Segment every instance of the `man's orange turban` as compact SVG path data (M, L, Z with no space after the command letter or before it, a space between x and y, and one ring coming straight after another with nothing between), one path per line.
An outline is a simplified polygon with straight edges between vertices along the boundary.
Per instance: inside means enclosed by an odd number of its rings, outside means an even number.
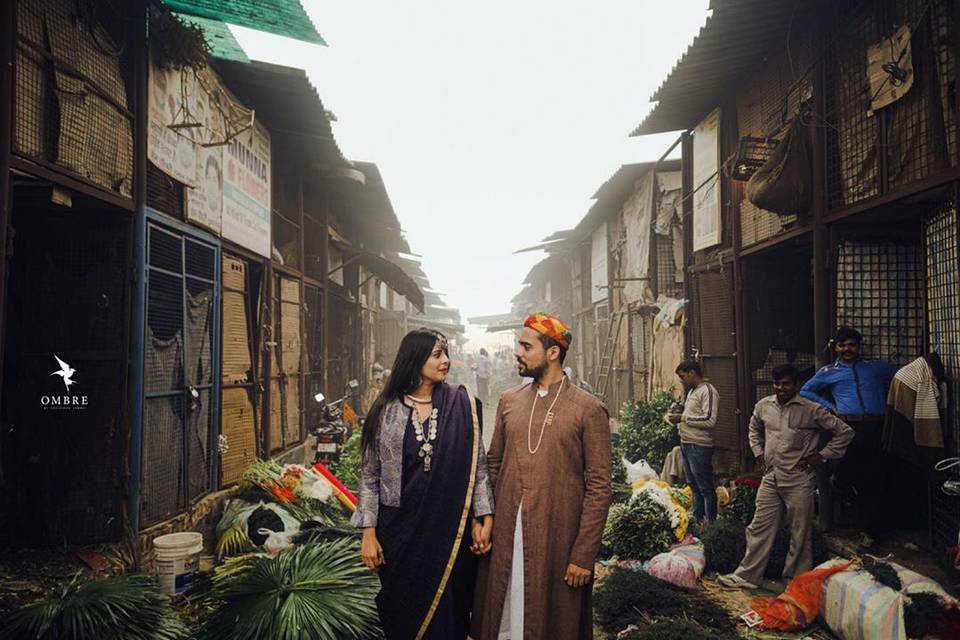
M569 348L572 341L572 335L566 324L558 318L542 313L537 313L529 316L524 322L524 326L533 330L552 339L565 349Z

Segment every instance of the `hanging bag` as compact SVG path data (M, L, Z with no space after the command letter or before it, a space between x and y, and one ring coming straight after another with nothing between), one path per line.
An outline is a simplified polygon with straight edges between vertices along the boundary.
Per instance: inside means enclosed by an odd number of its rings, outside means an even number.
M767 161L753 175L746 185L746 194L749 201L760 208L781 215L803 215L811 208L813 198L812 145L809 129L798 115L792 120L783 138Z

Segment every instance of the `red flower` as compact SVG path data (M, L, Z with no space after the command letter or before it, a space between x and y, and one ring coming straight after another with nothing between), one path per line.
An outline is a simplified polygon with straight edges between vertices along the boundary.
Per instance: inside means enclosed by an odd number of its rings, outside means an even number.
M742 485L749 486L755 489L759 489L762 482L758 479L747 476L743 476L734 480L734 485Z

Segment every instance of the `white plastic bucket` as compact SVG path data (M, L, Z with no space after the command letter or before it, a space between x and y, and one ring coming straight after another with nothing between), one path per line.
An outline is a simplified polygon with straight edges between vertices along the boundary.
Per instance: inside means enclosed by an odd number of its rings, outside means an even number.
M199 560L199 555L203 548L203 539L201 533L193 532L182 532L159 536L153 540L158 578L161 589L171 595L179 594L186 590L198 568Z

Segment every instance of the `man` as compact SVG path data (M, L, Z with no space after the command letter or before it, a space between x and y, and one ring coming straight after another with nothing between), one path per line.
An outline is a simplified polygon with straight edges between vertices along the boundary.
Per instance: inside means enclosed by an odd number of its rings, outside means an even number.
M861 358L862 335L851 327L841 327L836 334L834 347L838 357L834 364L823 367L801 388L800 395L821 405L841 418L853 428L856 434L844 467L837 473L837 487L854 495L862 510L861 515L866 531L862 541L867 548L883 527L882 503L885 492L884 474L886 470L882 460L882 429L889 386L898 368L894 364Z
M485 348L481 348L476 363L477 389L477 397L484 403L488 402L489 388L489 383L493 370L493 366L491 361Z
M555 317L538 314L528 317L519 338L516 354L519 375L532 378L532 383L509 390L502 396L497 410L494 435L487 458L499 510L492 537L496 540L490 558L481 565L471 636L480 640L575 640L592 638L592 581L594 565L611 499L611 448L608 412L600 400L569 382L561 368L572 338L565 324Z
M693 495L693 518L705 524L713 523L717 514L717 502L712 465L714 441L714 429L717 420L718 404L718 393L712 385L704 380L700 363L687 359L679 364L676 370L686 394L682 413L670 413L667 420L679 427L681 453L685 476L690 484Z
M775 394L764 398L756 404L749 426L749 443L758 465L764 474L756 499L755 515L747 530L747 546L745 556L735 571L718 579L726 587L755 589L763 576L780 523L781 511L784 507L790 528L791 543L783 571L783 579L789 579L811 569L813 565L812 534L816 480L815 470L829 460L841 458L854 436L853 430L844 422L815 403L797 394L797 371L791 364L775 367L772 373ZM825 432L832 435L823 448L818 450L820 435Z

